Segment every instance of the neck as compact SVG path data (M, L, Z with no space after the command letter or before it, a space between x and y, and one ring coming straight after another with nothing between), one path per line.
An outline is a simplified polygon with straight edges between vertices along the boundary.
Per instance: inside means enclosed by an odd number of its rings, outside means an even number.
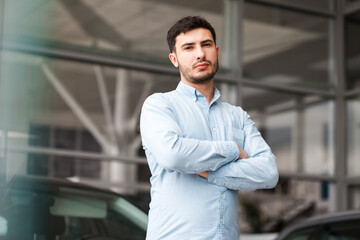
M208 103L210 104L213 98L214 94L214 83L213 79L209 81L202 83L194 83L189 81L185 79L182 79L181 81L190 86L194 88L198 91L206 98Z

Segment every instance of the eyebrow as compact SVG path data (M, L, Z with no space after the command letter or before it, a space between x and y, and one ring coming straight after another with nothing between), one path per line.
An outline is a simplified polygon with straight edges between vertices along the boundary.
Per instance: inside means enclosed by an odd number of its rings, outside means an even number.
M191 43L185 43L181 45L181 49L182 48L186 46L191 46L196 44L193 42L189 42ZM201 40L200 44L209 43L213 43L213 40L209 39L206 40L202 41Z

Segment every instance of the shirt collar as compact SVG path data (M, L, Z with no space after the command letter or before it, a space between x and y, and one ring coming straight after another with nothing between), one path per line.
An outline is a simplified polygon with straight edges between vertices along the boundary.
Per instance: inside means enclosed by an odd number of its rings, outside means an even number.
M181 81L180 81L176 89L180 94L187 96L191 98L195 101L197 101L199 96L200 97L203 96L199 91L187 84ZM216 88L214 88L214 96L211 102L211 104L218 100L219 99L221 95L220 91Z

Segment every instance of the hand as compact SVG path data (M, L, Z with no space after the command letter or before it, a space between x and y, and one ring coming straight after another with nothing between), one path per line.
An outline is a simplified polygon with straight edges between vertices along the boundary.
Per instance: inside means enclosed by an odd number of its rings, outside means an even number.
M239 150L239 156L237 160L240 159L245 159L249 158L248 154L238 145L237 146Z
M204 172L197 173L198 175L204 178L208 179L208 171L204 171Z

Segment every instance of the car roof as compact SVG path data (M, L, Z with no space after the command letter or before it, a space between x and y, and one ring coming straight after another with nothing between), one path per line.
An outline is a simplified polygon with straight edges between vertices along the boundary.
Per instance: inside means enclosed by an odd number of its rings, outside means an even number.
M308 219L302 222L289 227L284 229L276 239L280 239L285 236L286 236L291 232L308 227L336 222L342 221L359 220L360 220L360 210L350 210L346 211L342 211L330 213L323 215L316 216Z
M1 187L18 189L41 189L49 192L54 191L60 187L67 187L82 190L94 191L112 195L115 196L121 197L133 203L127 196L110 190L97 187L82 183L74 182L67 179L53 178L38 176L20 175L22 176L17 176L5 184L0 184L0 190Z
M56 178L40 176L28 175L17 175L10 180L6 183L0 181L0 194L6 194L7 191L11 189L17 189L41 191L50 193L51 192L56 193L60 187L66 187L79 190L89 191L93 191L99 193L108 194L113 197L117 197L122 198L126 200L139 209L145 213L147 213L147 209L146 209L139 204L139 202L134 199L132 195L122 194L105 188L101 188L84 183L74 182L68 179L64 178Z

